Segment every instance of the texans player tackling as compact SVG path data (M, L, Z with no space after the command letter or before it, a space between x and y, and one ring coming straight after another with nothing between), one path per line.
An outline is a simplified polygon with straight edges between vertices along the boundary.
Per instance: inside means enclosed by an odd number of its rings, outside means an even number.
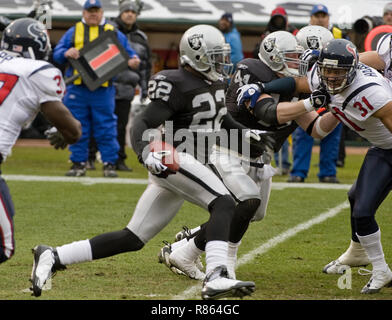
M380 229L375 219L375 213L392 188L391 178L392 174L392 86L391 82L374 69L364 64L360 63L356 47L349 41L342 39L337 39L329 42L322 50L317 62L307 74L307 79L301 78L294 80L297 86L313 91L310 98L295 104L279 104L276 110L278 118L289 119L294 116L325 106L330 110L314 124L324 136L330 132L329 127L325 125L324 120L331 115L369 141L373 146L368 150L356 181L348 192L348 197L351 209L351 221L352 237L350 246L344 254L324 267L324 273L342 273L347 267L364 265L370 262L373 266L372 275L369 281L360 292L366 294L379 292L381 288L390 284L392 280L392 273L386 262L381 242L381 234ZM258 99L263 99L265 93Z
M4 30L1 43L0 60L0 163L5 161L20 134L23 127L33 121L38 112L42 112L46 118L56 129L52 129L50 135L51 142L57 148L64 148L69 143L75 143L81 135L81 125L61 102L65 87L61 71L45 61L48 57L51 49L48 35L43 24L31 18L23 18L14 21ZM4 179L0 177L0 263L4 262L11 258L15 251L14 230L14 207L8 187Z
M129 224L124 229L99 235L91 239L74 242L56 248L40 245L35 248L34 263L32 275L33 291L36 296L40 296L43 285L54 271L61 269L66 265L108 257L120 253L139 250L168 224L179 210L185 199L209 211L210 218L206 228L206 274L201 294L203 299L214 299L226 296L236 296L240 297L251 294L255 288L254 282L229 279L227 273L227 257L230 222L235 211L235 203L223 183L204 163L208 157L209 151L205 144L205 140L219 132L221 127L228 129L240 129L243 134L255 143L263 145L268 142L267 136L261 136L252 132L233 120L227 113L224 94L225 84L222 79L230 74L230 47L219 30L209 25L197 25L187 30L182 37L180 44L181 66L175 70L164 70L154 75L149 82L149 97L152 101L135 120L131 130L131 142L140 162L149 170L149 184L139 200ZM177 173L169 170L158 152L151 152L149 144L149 129L157 128L165 125L165 140L170 135L170 126L173 130L173 137L186 137L180 141L173 141L177 148L187 146L178 153L180 168Z

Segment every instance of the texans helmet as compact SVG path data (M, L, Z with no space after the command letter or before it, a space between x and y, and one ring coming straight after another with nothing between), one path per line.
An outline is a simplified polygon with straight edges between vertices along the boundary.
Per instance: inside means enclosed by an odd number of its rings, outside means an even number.
M18 54L26 58L29 58L37 60L47 60L51 51L50 41L45 26L40 22L31 18L22 18L14 21L6 27L3 33L1 44L1 48Z
M357 49L353 43L344 39L336 39L329 41L321 51L317 62L319 79L321 83L329 93L336 94L341 92L352 83L355 77L358 66L359 57Z

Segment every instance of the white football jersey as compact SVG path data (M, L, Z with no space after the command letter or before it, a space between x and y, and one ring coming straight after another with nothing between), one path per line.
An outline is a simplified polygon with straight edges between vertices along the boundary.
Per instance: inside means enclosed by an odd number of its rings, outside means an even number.
M361 136L366 139L374 146L384 149L392 149L392 134L378 118L371 116L378 110L392 100L392 83L373 68L360 63L353 82L342 92L331 96L331 101L329 105L329 111L338 119L351 129L355 131ZM317 65L314 65L307 77L310 88L313 91L320 87L320 81L317 72Z
M40 110L40 105L45 102L52 101L61 101L65 90L65 86L61 71L49 63L44 61L28 59L14 56L5 51L0 51L0 151L4 161L18 138L23 127L32 122Z

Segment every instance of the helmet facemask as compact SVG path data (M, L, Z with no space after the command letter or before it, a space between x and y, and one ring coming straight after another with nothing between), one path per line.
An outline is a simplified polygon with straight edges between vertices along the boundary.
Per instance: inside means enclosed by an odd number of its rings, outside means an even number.
M202 71L198 70L206 76L209 80L215 81L220 78L224 78L226 79L230 77L232 73L233 69L233 65L231 62L231 56L230 58L231 50L229 44L225 43L223 47L219 47L215 49L210 50L206 50L204 55L200 57L200 61L204 63L207 67L207 69Z
M295 50L291 50L283 51L279 52L278 56L281 60L283 64L283 69L279 72L286 76L293 76L297 77L300 76L300 69L305 68L301 65L307 65L305 61L301 60L300 57L303 52L303 51L302 47L299 47Z
M356 73L356 69L354 65L342 65L338 66L334 64L330 64L327 62L318 62L318 72L320 81L328 92L333 95L341 92L351 84L354 78Z

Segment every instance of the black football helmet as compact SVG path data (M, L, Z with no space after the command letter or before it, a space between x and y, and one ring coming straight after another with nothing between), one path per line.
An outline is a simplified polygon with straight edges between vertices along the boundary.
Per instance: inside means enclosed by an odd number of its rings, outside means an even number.
M320 80L320 82L330 94L336 94L341 92L352 83L355 77L358 66L359 57L357 49L353 43L344 39L335 39L328 42L321 51L317 62L318 68L318 73Z
M1 49L7 50L12 52L17 53L26 58L29 58L37 60L47 60L51 51L50 41L45 26L40 22L31 18L21 18L14 21L7 26L3 33L1 43Z

